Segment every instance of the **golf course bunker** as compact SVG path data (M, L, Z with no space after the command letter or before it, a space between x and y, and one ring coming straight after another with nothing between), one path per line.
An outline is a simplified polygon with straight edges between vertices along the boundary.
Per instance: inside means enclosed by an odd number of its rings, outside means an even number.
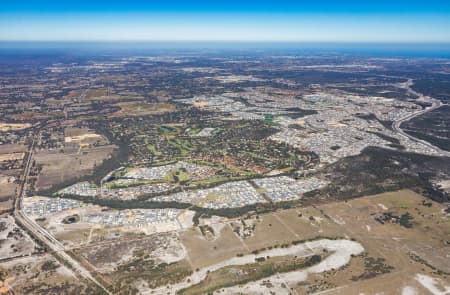
M318 240L295 245L287 248L273 248L269 250L262 251L257 254L249 254L233 258L196 270L190 277L185 279L184 282L169 286L165 286L158 290L155 290L157 295L160 290L166 294L174 294L181 290L199 283L207 278L208 274L228 266L237 266L251 264L263 257L275 257L286 256L309 257L321 253L328 252L328 256L318 263L304 269L283 273L281 273L245 284L218 290L222 294L233 294L237 293L252 294L266 294L270 291L276 290L276 294L288 294L290 290L285 287L287 284L300 282L306 280L309 273L321 273L333 269L337 269L347 264L353 255L358 255L365 250L358 242L342 239L337 240L325 239ZM271 284L266 284L269 280ZM269 290L267 285L271 285Z

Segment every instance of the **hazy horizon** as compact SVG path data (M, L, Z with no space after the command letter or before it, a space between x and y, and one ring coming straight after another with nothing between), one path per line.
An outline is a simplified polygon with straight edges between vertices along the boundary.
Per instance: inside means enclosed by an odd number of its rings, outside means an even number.
M294 42L394 42L435 43L450 42L450 2L441 0L417 1L346 1L326 0L318 2L303 2L282 0L276 1L216 1L212 2L200 0L188 1L171 0L163 3L151 1L92 1L83 0L72 3L50 0L39 1L28 0L18 3L4 3L0 8L0 40L7 41L145 41L189 41L193 40L212 41Z
M0 41L0 55L39 53L47 54L49 52L64 54L79 55L96 53L97 54L120 54L134 55L165 52L170 53L180 51L195 52L199 50L208 51L231 51L255 54L269 51L274 54L350 54L370 56L425 57L450 58L450 43L387 43L373 42L369 43L343 42L279 42L210 41L98 41Z

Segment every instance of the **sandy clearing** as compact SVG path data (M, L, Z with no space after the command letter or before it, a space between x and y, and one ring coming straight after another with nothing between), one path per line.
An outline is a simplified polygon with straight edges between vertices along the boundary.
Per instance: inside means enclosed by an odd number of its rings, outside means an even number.
M80 142L85 140L88 139L98 138L102 138L102 136L98 134L92 133L87 133L85 134L73 136L69 136L65 137L65 141L66 143L75 142Z
M11 161L18 160L22 160L25 155L25 153L24 153L18 152L20 153L15 153L1 154L0 157L0 162L5 161Z
M14 130L20 130L28 128L32 126L30 123L0 123L0 132L4 132Z
M30 255L36 252L37 248L35 243L28 234L19 227L16 223L14 219L11 215L4 215L0 217L0 228L4 228L0 230L0 259L6 259L12 257L14 257Z
M96 269L102 273L108 273L116 271L119 266L127 263L138 257L143 256L150 260L154 260L155 264L166 263L168 264L181 261L186 257L187 251L183 244L181 243L177 234L173 232L168 234L147 236L143 238L138 238L133 240L127 239L116 240L111 244L101 243L83 248L79 253L92 264Z

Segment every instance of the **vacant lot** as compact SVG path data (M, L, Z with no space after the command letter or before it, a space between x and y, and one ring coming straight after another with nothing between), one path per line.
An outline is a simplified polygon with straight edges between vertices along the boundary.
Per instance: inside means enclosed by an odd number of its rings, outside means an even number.
M222 230L220 238L209 242L197 231L193 229L185 232L182 240L186 247L192 264L196 267L203 267L233 257L238 253L245 254L257 249L268 248L277 245L289 244L293 241L301 241L320 236L327 237L343 237L357 240L365 249L365 253L353 258L348 265L340 269L312 275L305 281L298 284L290 284L288 290L293 289L299 294L309 294L330 289L329 294L371 294L384 291L388 294L400 294L406 286L406 291L414 289L419 294L432 294L416 280L417 273L425 274L441 282L449 281L450 258L448 256L448 238L450 234L449 217L444 213L445 206L434 202L409 190L404 190L312 207L298 208L260 215L261 222L256 223L253 234L248 238L241 240L226 227ZM239 279L238 273L220 272L228 277L235 276ZM386 218L385 222L380 217ZM212 278L207 278L210 283ZM223 240L227 234L227 240Z
M85 94L85 99L88 100L94 100L99 99L107 95L107 89L101 88L97 88L99 89L89 89Z
M96 147L82 149L82 151L73 149L69 150L62 150L40 151L36 152L35 157L36 163L43 166L38 178L36 189L41 190L47 189L57 184L77 179L78 178L92 173L94 167L99 165L106 159L110 157L116 147L112 145Z
M443 271L450 272L450 259L448 255L448 242L450 235L450 220L443 210L446 207L408 190L401 191L386 193L378 195L356 199L348 202L342 202L320 206L330 217L341 222L347 233L359 240L370 250L386 257L392 262L398 260L400 264L409 251L415 253ZM406 216L407 213L411 216L410 222L402 224L393 218L386 221L382 224L377 220L381 216ZM392 255L391 251L398 252L399 255Z
M181 235L181 239L187 250L193 269L213 264L233 257L240 253L247 253L248 251L244 244L241 241L233 232L230 226L225 226L220 232L220 236L216 239L212 241L206 240L201 233L199 229L195 228L188 229Z
M297 239L294 233L284 224L280 220L275 214L269 214L260 216L261 222L256 225L254 232L252 236L244 240L245 245L246 244L250 251L257 250L270 246L285 244Z
M29 235L22 230L15 222L13 217L9 215L0 215L0 260L8 258L17 257L24 255L28 255L34 253L42 251L29 236Z
M6 123L0 122L0 132L12 131L25 129L30 127L33 126L29 123Z
M101 146L109 144L108 139L103 136L99 134L95 133L95 131L84 128L79 128L69 127L64 130L64 134L65 138L64 137L65 144L70 146L71 144L81 148L84 148L94 146Z
M25 154L20 152L18 153L14 153L0 154L0 162L5 161L10 161L21 160L23 159Z
M21 144L2 144L4 145L0 145L0 154L18 153L25 152L26 150L26 146Z
M14 183L0 183L0 212L5 211L3 210L8 210L12 208L13 202L14 197L17 189L18 189L18 185Z
M151 103L141 102L135 101L137 102L123 102L115 104L115 106L120 107L121 110L111 115L111 116L115 117L122 116L134 116L153 115L167 113L176 111L175 105L167 103Z
M0 265L0 294L52 294L56 295L63 294L93 294L98 291L76 277L71 271L61 264L50 255L37 255L29 257L20 258L5 262ZM7 293L11 290L14 293Z
M15 195L18 188L18 180L22 171L21 167L22 165L22 158L26 149L25 145L6 144L4 145L0 145L0 164L4 164L4 169L0 169L0 212L11 209L13 204L13 199ZM14 159L14 161L10 161ZM6 160L3 162L1 161Z
M186 255L184 248L174 233L162 233L131 240L129 239L122 239L108 243L106 248L104 243L99 243L79 249L80 254L83 256L100 271L105 273L115 271L117 267L128 263L131 261L145 257L145 258L154 260L155 264L164 263L170 263L182 260Z
M386 193L352 200L347 202L340 202L319 206L322 211L339 225L343 234L354 238L366 248L366 256L355 259L345 268L341 270L314 276L306 283L295 287L299 295L332 288L336 288L324 294L372 294L383 291L387 294L401 294L404 288L410 290L414 289L416 293L405 294L432 294L414 279L418 273L426 274L436 279L448 282L450 278L448 274L450 263L447 240L450 235L450 221L443 211L445 207L413 192L408 190ZM380 216L406 216L406 212L413 218L401 223L395 218L390 218L382 223L378 222ZM383 264L394 268L383 274L383 269L387 269Z

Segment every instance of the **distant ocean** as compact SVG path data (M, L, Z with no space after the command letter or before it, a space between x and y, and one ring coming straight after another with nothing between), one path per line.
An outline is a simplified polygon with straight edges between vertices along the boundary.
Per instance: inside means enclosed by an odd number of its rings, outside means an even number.
M41 54L63 53L84 55L95 54L135 54L191 51L197 51L201 50L215 52L225 51L237 53L257 54L294 55L341 54L380 57L412 57L435 58L450 58L450 43L380 43L313 43L277 42L273 43L265 42L232 42L224 41L216 42L196 41L170 42L166 41L156 42L61 42L0 41L0 55Z

